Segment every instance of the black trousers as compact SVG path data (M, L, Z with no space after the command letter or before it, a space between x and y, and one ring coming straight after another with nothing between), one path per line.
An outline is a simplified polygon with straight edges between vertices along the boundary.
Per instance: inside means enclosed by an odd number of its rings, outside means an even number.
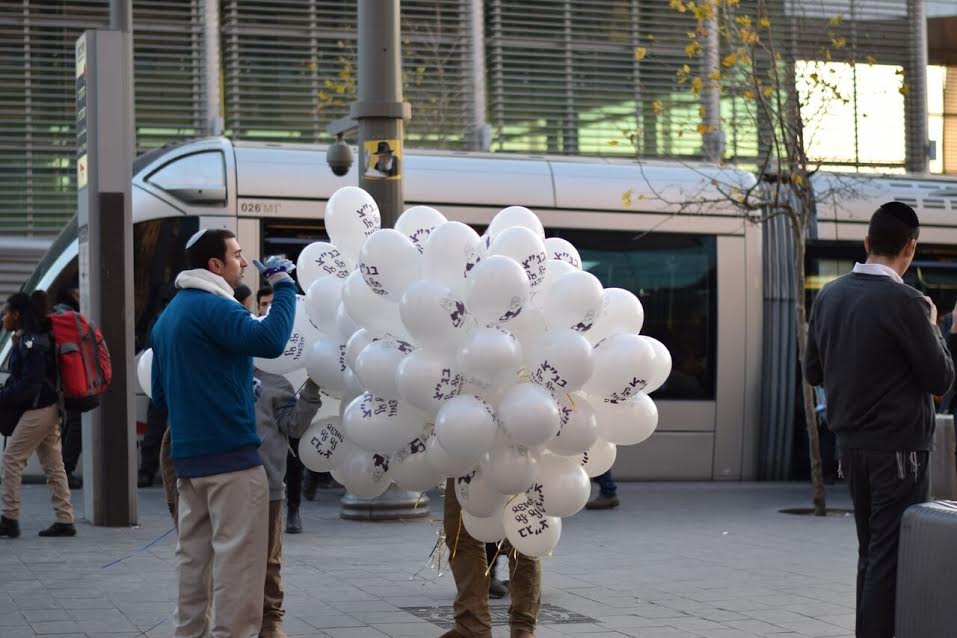
M75 471L79 457L82 451L82 414L77 411L68 411L62 422L61 436L62 438L62 455L65 471L68 476Z
M153 478L159 470L159 458L161 443L167 427L167 413L156 407L150 400L147 411L147 428L141 446L141 458L140 473Z
M287 468L285 478L287 491L286 495L287 509L296 510L300 508L303 482L304 467L297 455L293 454L292 450L298 450L299 443L299 439L290 439L290 445L291 449L287 452Z
M929 452L885 452L851 449L842 452L842 464L852 498L859 545L857 583L856 638L893 638L895 631L895 613L898 553L901 521L904 512L909 506L927 501L929 485L928 468Z

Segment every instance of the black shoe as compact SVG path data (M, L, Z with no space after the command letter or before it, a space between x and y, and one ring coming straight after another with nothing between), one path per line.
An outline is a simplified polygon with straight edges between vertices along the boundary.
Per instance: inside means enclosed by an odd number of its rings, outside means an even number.
M600 495L585 504L587 510L603 510L616 508L620 504L617 496L612 496Z
M311 501L315 500L318 487L318 474L307 469L303 478L302 491L302 495L306 500Z
M507 582L500 581L495 576L490 576L489 583L489 598L500 599L508 595L510 590Z
M68 473L67 478L68 486L70 490L78 490L82 489L83 485L82 478L74 476L72 473Z
M16 538L20 536L20 530L18 520L10 519L5 516L0 516L0 537Z
M70 524L57 522L45 529L38 532L38 536L43 537L72 537L76 535L76 529L73 523L68 523Z
M303 532L301 517L298 509L289 509L287 513L287 519L285 532L289 534L299 534Z
M152 487L154 480L154 475L148 473L140 472L138 476L138 488L147 488Z

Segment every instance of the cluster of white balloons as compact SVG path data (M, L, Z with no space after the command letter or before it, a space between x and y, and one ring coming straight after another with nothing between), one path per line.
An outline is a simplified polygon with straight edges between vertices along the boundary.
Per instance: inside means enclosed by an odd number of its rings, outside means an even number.
M408 490L424 490L452 477L467 531L479 541L496 542L506 537L517 550L531 557L546 555L557 545L562 519L581 510L590 495L590 479L612 468L617 446L641 443L655 431L659 415L649 394L662 385L671 372L671 357L665 345L640 333L644 316L641 303L629 290L603 287L596 277L584 270L576 247L561 238L546 238L541 221L529 209L513 205L496 214L484 236L425 205L406 209L393 229L381 229L378 209L370 195L355 186L339 189L326 204L325 223L331 241L307 245L297 261L298 279L307 295L299 297L294 330L284 354L275 360L255 360L257 368L285 375L303 367L324 392L341 400L339 415L320 417L300 439L299 455L310 470L330 473L360 499L381 495L392 482Z

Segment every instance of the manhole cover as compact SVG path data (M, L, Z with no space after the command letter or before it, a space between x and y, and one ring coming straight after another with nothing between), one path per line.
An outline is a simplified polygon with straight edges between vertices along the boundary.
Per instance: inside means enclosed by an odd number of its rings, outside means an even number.
M595 619L568 610L551 604L541 604L538 623L545 624L597 623ZM452 606L437 606L433 607L404 607L403 610L442 628L447 629L454 627L454 610ZM498 602L490 604L490 612L492 624L496 626L507 626L509 622L508 603Z

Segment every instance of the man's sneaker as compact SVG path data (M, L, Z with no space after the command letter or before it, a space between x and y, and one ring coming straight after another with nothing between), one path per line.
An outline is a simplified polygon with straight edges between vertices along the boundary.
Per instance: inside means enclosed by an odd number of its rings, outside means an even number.
M590 510L603 510L612 509L618 507L620 503L617 496L608 496L599 494L598 496L587 503L585 507Z
M138 488L147 488L152 487L154 480L154 475L149 473L139 472L138 477Z
M285 530L286 533L291 534L298 534L303 532L301 517L298 509L289 509L287 513L287 520Z
M20 530L18 521L13 519L8 518L5 516L0 516L0 537L16 538L20 536Z
M503 598L509 594L509 586L507 582L500 581L495 576L490 576L489 583L489 598L499 599Z
M67 473L67 478L68 486L70 490L77 490L82 489L83 485L82 478L75 476L71 473Z
M38 532L38 536L43 537L71 537L76 535L76 529L73 523L61 523L57 522L45 529Z

